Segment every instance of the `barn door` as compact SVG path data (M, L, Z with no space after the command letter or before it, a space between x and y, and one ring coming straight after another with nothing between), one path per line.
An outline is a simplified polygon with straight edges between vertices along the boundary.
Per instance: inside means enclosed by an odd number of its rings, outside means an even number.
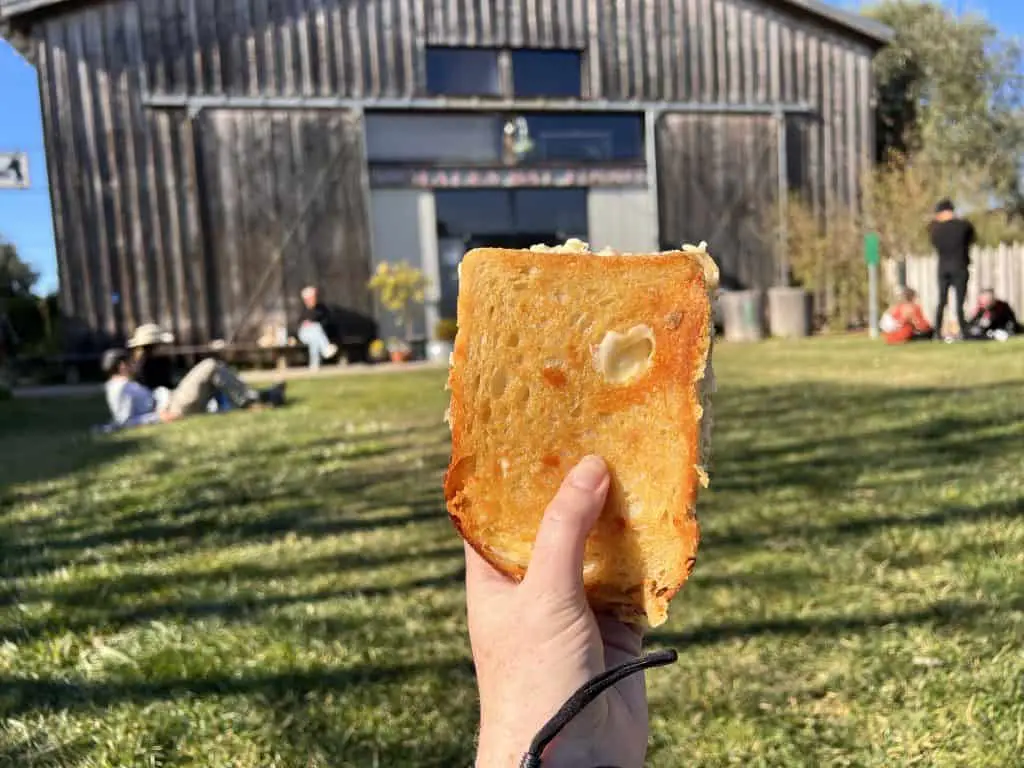
M706 241L720 268L724 287L767 287L775 283L777 277L770 220L778 208L778 124L771 115L713 115L669 114L660 119L657 135L660 231L663 247L675 247L684 242Z
M201 151L205 224L208 229L210 268L218 288L218 326L224 339L253 340L267 324L295 326L301 304L299 293L304 285L318 285L324 303L367 314L371 309L366 285L370 271L369 218L363 187L362 131L359 116L343 111L308 110L212 110L201 114Z

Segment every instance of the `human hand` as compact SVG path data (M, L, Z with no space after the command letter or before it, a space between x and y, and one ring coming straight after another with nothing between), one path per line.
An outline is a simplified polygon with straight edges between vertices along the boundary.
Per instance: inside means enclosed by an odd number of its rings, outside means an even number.
M598 457L587 457L570 473L546 511L538 532L528 572L520 585L496 570L469 546L465 545L468 624L480 695L481 721L477 768L515 768L538 731L580 686L609 669L639 656L643 639L639 631L610 617L595 615L586 601L582 577L585 541L604 505L610 483L606 464ZM643 765L648 739L648 712L643 675L632 675L597 697L565 727L544 753L544 766L582 768L605 766L632 768Z

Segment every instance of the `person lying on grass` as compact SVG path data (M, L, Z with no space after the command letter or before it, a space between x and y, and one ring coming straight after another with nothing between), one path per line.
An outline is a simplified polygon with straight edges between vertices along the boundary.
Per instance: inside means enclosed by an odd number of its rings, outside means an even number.
M889 344L900 344L908 342L932 339L934 332L924 315L923 311L917 301L917 292L908 287L901 290L897 303L888 310L881 319L880 328L884 334L885 341Z
M193 367L172 391L162 387L152 391L134 379L134 368L127 351L123 349L111 349L103 354L102 368L107 380L105 387L106 399L116 428L171 422L187 416L207 412L211 399L225 400L231 407L248 408L258 405L280 406L284 404L285 383L260 392L249 387L229 368L222 362L211 358L204 360Z

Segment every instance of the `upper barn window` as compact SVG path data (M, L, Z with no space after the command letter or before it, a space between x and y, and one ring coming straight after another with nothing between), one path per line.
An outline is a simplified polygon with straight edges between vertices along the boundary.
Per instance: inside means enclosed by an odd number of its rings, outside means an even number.
M515 97L526 98L582 98L582 55L580 51L555 50L513 50L511 54L513 92Z
M431 96L456 96L467 97L478 96L501 97L502 89L499 61L499 51L491 49L451 48L428 48L426 52L426 80L427 90Z

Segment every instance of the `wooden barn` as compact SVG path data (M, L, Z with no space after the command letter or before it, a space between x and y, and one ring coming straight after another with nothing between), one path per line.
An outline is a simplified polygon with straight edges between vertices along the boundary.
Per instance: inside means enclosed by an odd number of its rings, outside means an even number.
M888 28L813 0L0 0L2 32L38 68L64 309L73 320L72 345L97 345L125 335L142 322L160 322L185 342L253 338L267 321L295 321L302 285L317 283L328 302L366 313L374 309L365 285L377 262L407 260L423 266L433 285L420 330L454 311L457 261L474 244L522 244L581 236L596 245L636 250L707 239L728 281L744 286L770 286L780 275L761 221L792 190L801 190L823 210L857 201L860 169L875 156L872 56L890 37Z

